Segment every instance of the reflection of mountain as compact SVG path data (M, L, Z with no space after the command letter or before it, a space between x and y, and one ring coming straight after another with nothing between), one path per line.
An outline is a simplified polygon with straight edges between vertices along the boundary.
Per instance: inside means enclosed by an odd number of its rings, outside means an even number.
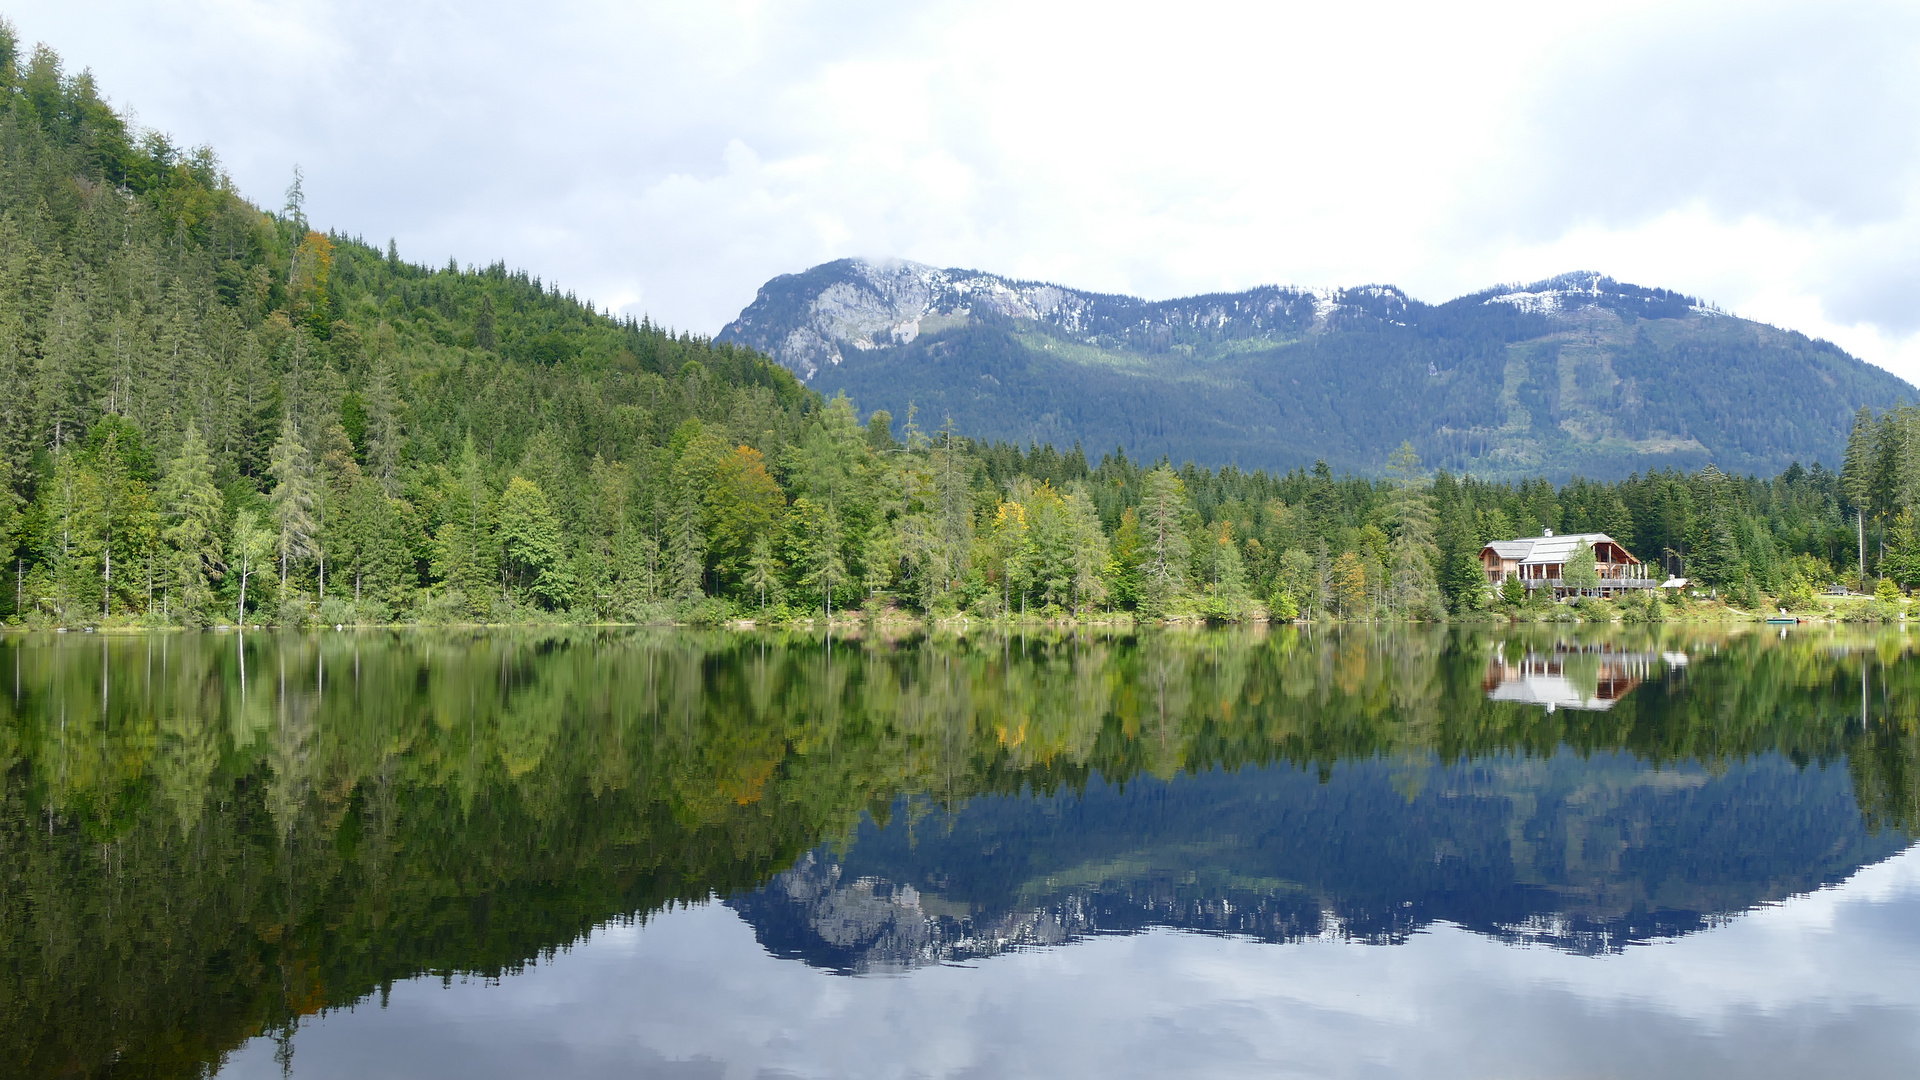
M774 954L847 973L880 973L989 956L1014 948L1062 944L1098 928L1085 905L1067 904L1006 912L995 918L978 917L966 906L944 902L938 895L876 877L847 878L844 866L831 861L824 852L813 852L755 892L728 901L754 923L759 940Z
M1906 846L1903 836L1872 832L1860 821L1844 769L1799 767L1773 754L1711 773L1697 767L1657 769L1622 755L1560 752L1544 760L1502 756L1461 763L1366 761L1337 766L1326 779L1284 767L1090 787L1082 796L986 798L909 823L913 808L902 805L886 829L865 822L842 860L818 852L759 891L730 900L774 953L845 972L892 970L1056 943L1087 934L1165 926L1283 941L1326 935L1389 944L1438 919L1498 937L1591 953L1699 929L1727 915L1835 881Z

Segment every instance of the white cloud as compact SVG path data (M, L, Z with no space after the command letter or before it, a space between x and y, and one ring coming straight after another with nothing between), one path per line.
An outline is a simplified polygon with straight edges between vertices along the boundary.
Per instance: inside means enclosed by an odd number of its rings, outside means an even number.
M218 149L250 195L274 205L296 160L307 169L311 217L430 262L507 260L609 305L635 304L667 324L713 332L770 276L845 255L893 255L1158 297L1278 281L1312 285L1391 281L1436 300L1501 281L1587 268L1705 296L1743 314L1823 335L1909 376L1920 374L1916 181L1920 157L1920 20L1908 7L1621 3L1599 8L1530 4L1118 3L962 0L740 0L708 4L292 3L204 0L157 6L107 0L92 4L30 4L13 12L24 37L49 41L149 124Z
M1825 1074L1842 1062L1851 1076L1907 1075L1920 1044L1920 850L1863 870L1847 883L1748 913L1714 929L1600 958L1511 946L1443 924L1396 947L1320 942L1278 945L1168 931L1098 938L895 977L844 978L767 955L746 925L717 903L658 914L646 927L604 927L587 943L495 986L418 978L395 985L389 1003L311 1020L296 1039L296 1073L313 1077L386 1075L755 1076L1610 1076L1703 1075L1791 1077ZM279 1076L269 1038L238 1051L223 1076Z

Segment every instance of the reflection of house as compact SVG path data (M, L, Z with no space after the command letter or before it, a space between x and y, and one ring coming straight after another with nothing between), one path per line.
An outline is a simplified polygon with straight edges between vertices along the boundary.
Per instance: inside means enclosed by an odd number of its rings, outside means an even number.
M1591 592L1601 596L1616 596L1628 589L1652 588L1658 584L1648 576L1646 567L1620 544L1604 533L1590 533L1556 536L1549 530L1542 536L1489 543L1482 549L1481 559L1489 581L1496 585L1511 577L1519 578L1528 589L1551 588L1556 599L1577 591L1566 586L1563 576L1565 568L1583 543L1593 550L1599 583Z
M1606 644L1580 645L1559 644L1545 652L1529 650L1517 660L1508 660L1503 645L1496 653L1482 686L1490 700L1545 706L1548 711L1561 708L1605 711L1648 677L1659 663L1682 667L1686 661L1684 654L1620 651Z

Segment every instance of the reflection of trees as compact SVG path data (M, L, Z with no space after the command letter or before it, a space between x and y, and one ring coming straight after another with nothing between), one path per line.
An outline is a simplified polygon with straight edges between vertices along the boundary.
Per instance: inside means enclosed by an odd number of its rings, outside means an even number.
M1915 670L1898 638L1619 636L1635 648L1690 651L1692 665L1656 676L1604 713L1548 712L1487 701L1481 688L1493 640L1465 631L1275 631L833 644L803 637L676 633L218 635L10 640L0 651L21 689L0 699L0 764L7 768L0 822L0 928L13 977L0 1014L0 1048L31 1072L98 1071L115 1058L134 1071L189 1074L247 1036L419 972L507 972L605 921L760 883L821 841L846 836L864 808L883 815L898 795L925 793L950 806L978 793L1076 789L1095 773L1113 780L1278 761L1326 772L1351 759L1457 760L1504 752L1513 771L1563 745L1657 762L1722 761L1777 751L1797 763L1848 761L1862 812L1873 826L1911 831L1920 820ZM1510 634L1507 651L1552 645L1551 629Z

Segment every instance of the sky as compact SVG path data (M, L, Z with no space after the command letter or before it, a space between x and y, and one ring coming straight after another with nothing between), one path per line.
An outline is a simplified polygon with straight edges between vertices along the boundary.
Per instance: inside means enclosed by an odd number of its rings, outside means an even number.
M431 264L507 262L605 306L706 335L720 330L769 278L844 256L897 257L1156 299L1272 283L1322 287L1390 282L1431 303L1496 284L1586 269L1698 296L1737 314L1826 338L1915 382L1920 372L1920 5L1614 2L1606 5L1005 0L701 0L697 3L170 0L33 1L4 8L25 42L46 41L143 125L216 151L243 194L276 209L297 164L311 221Z

